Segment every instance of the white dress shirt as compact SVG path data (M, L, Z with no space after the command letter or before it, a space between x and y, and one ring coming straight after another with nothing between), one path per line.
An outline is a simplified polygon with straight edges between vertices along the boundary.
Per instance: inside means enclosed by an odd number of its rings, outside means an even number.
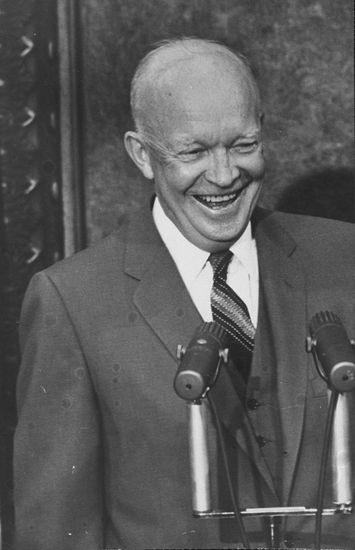
M171 220L165 214L157 197L153 207L153 218L158 231L174 261L182 279L194 303L202 318L206 323L213 320L210 300L210 296L213 282L213 268L208 260L210 253L200 249L186 239ZM243 234L229 249L234 253L227 270L227 283L247 305L252 322L255 327L257 323L259 286L259 274L256 244L251 231L250 221Z

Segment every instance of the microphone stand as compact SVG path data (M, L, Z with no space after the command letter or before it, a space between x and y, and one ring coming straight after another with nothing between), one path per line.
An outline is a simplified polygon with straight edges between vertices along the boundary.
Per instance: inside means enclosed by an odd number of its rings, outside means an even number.
M334 502L340 509L344 506L350 505L352 500L351 479L350 437L349 406L349 393L339 394L333 423L332 442L332 454L333 486Z
M324 495L325 485L326 473L331 437L331 432L334 419L334 415L338 399L338 392L332 391L328 411L325 434L324 435L324 441L321 461L321 465L319 477L317 498L316 505L315 532L315 550L320 550L321 540L321 536L322 516Z
M210 471L209 467L205 404L202 400L191 402L187 401L188 430L189 446L190 470L192 489L192 505L194 513L203 513L211 511L210 478Z

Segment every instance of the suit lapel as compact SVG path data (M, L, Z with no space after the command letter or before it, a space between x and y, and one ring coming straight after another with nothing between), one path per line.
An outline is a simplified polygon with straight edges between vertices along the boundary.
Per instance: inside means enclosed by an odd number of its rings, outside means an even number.
M178 343L185 345L190 341L194 331L203 322L191 299L171 257L162 241L156 229L150 212L142 209L142 215L134 217L129 228L128 243L126 252L125 267L127 273L140 281L134 296L134 303L154 332L175 360Z
M307 377L306 353L304 347L306 323L306 296L304 276L296 244L281 225L272 216L264 219L257 228L256 235L260 272L260 293L259 316L252 370L252 374L270 370L270 375L276 370L276 380L277 388L272 388L266 398L277 401L270 406L277 414L280 431L283 436L281 443L283 452L278 466L281 470L282 485L280 491L284 505L290 493L300 447L304 420ZM267 415L263 415L262 407L260 407L256 430L266 429ZM267 444L264 452L267 457Z
M149 269L143 277L133 300L143 316L170 353L176 360L177 344L188 345L196 328L203 322L197 310L192 302L169 254L162 248L156 256Z

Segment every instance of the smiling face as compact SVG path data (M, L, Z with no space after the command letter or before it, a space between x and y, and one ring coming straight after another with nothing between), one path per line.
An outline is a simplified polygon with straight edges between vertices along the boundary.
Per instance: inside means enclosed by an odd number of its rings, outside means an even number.
M160 85L154 99L155 109L154 131L155 139L148 149L149 162L157 195L165 212L187 239L200 248L210 252L228 248L243 232L251 216L259 195L264 169L260 122L255 93L250 81L235 63L214 56L210 58L196 59L164 73L164 86Z

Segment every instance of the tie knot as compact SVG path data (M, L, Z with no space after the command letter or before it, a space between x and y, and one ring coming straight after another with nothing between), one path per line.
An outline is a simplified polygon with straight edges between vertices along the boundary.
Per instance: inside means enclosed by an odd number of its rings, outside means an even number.
M233 254L229 249L219 252L211 253L208 259L212 267L215 276L221 274L225 269L225 273Z

